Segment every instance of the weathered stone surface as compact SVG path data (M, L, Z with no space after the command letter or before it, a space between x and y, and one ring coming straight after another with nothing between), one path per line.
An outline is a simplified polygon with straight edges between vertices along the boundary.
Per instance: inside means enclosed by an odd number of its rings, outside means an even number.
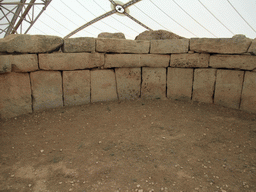
M213 68L227 68L238 69L251 70L256 69L256 56L248 55L211 55L210 58L209 66Z
M223 70L217 70L216 84L214 100L214 103L220 105L231 108L239 109L241 94L243 79L244 73L243 71Z
M202 54L197 53L193 54L173 54L171 55L171 59L170 66L173 67L183 68L188 67L192 68L193 67L208 67L210 55L208 54Z
M114 33L102 32L104 33L100 33L98 36L98 38L105 38L120 39L126 39L124 34L120 32L118 33Z
M33 110L37 111L38 110L45 110L45 109L61 107L63 106L62 93L62 83L61 72L55 71L38 71L30 73L32 89L33 103Z
M95 52L95 38L89 37L80 37L78 38L70 38L64 39L64 43L62 48L63 52L68 53L88 52Z
M256 55L256 37L253 41L252 39L252 43L250 47L249 48L248 52L254 55Z
M10 55L0 55L0 74L2 73L6 73L11 72L11 64L10 60L12 56Z
M141 33L137 36L136 36L135 40L153 40L170 39L187 39L171 32L165 30L161 30L149 31L148 30Z
M145 54L106 54L105 57L105 63L104 68L123 67L167 67L169 66L170 56L168 55Z
M166 98L166 68L151 68L143 67L142 70L142 79L141 96L142 98L151 99L162 99Z
M62 46L63 42L63 39L59 37L55 36L37 35L33 35L15 34L13 35L9 35L6 37L2 39L0 39L0 52L6 52L11 53L15 52L20 53L39 53L50 52L54 51L58 49Z
M29 74L27 73L9 73L5 74L0 74L0 119L3 118L9 118L20 115L30 113L32 113L32 105L31 92Z
M234 54L239 54L247 52L248 49L252 41L251 39L247 38L243 35L235 35L234 37L230 38L191 38L190 41L190 50L197 52L217 53Z
M187 53L188 51L189 44L189 40L187 39L171 39L169 40L152 40L151 43L150 53L161 54L182 53Z
M167 97L172 99L183 100L191 100L192 89L193 77L193 69L177 68L168 68L167 81Z
M241 104L240 109L250 112L256 113L256 72L247 72L249 71L245 72L245 76L244 80L242 93Z
M116 83L114 70L92 70L91 73L91 102L107 101L111 101L119 99L117 97Z
M193 92L192 100L195 101L207 103L213 103L213 95L215 86L216 78L216 69L195 69L194 72Z
M91 79L89 70L79 70L75 71L63 71L63 86L64 102L64 106L76 105L80 105L88 103L90 103L90 81Z
M141 68L116 68L115 70L117 85L117 91L119 100L123 100L125 99L129 100L139 98L141 87L140 89L141 81Z
M52 54L39 54L39 65L40 69L47 70L69 70L82 69L99 67L104 65L104 54L96 53L54 53Z
M103 52L122 53L149 53L149 48L150 42L148 41L139 41L131 40L113 39L107 39L101 38L103 39L98 38L100 39L96 39L96 51L99 52Z

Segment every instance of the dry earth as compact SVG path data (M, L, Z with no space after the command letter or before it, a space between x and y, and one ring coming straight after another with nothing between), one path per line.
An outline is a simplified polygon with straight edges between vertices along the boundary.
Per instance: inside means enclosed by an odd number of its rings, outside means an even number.
M160 191L171 192L190 191L221 192L256 192L256 115L240 111L207 104L189 103L179 101L161 100L138 100L133 101L97 103L80 106L49 110L0 121L0 192L26 192L30 191L41 192L63 192L67 191L84 192L98 191L111 192L135 191L139 192Z

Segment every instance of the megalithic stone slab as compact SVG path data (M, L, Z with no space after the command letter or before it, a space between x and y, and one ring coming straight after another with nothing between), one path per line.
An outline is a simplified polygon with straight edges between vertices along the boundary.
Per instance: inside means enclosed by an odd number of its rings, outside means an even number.
M20 115L30 113L32 113L32 101L31 94L30 81L29 74L27 73L7 73L5 74L0 74L0 119L3 118L9 118Z
M70 38L64 39L64 44L62 48L63 52L68 53L86 52L95 52L95 38L89 37L80 37L78 38Z
M213 97L216 79L216 69L195 69L194 72L193 92L192 100L195 101L207 103L213 103Z
M216 84L214 100L214 103L220 105L231 108L238 109L240 104L242 86L243 82L244 73L243 71L223 70L217 70Z
M51 52L56 50L60 48L63 44L63 39L59 37L55 36L37 35L36 35L15 34L12 35L8 35L6 38L0 39L0 52L4 52L13 53L15 52L20 53L42 53Z
M151 99L162 99L166 98L166 68L153 68L143 67L142 70L142 79L141 96L142 98Z
M65 106L76 105L80 105L90 103L90 81L91 79L89 70L78 70L76 71L63 71L63 86L64 104Z
M118 99L117 96L116 83L114 70L110 69L108 70L92 70L91 73L91 102L108 101L113 101Z
M191 100L192 91L193 77L193 69L185 68L168 68L167 81L167 97L172 99L179 100Z
M198 52L217 53L233 54L237 54L246 53L252 41L251 39L247 38L243 35L235 35L234 37L230 38L191 38L190 41L190 50L193 51Z
M242 93L241 104L240 109L250 112L256 113L256 72L250 72L246 71L244 80Z
M37 111L38 110L42 110L61 107L63 106L62 93L62 81L61 72L55 71L38 71L30 73L32 89L33 103L33 110Z
M150 41L142 41L117 39L111 39L100 38L96 39L96 51L98 52L102 52L121 53L149 53L149 51Z
M104 54L98 53L54 53L52 54L39 54L39 65L40 69L47 70L68 70L85 69L99 67L104 65Z
M11 60L12 56L10 55L0 55L0 74L3 73L7 73L11 72Z
M118 98L121 100L122 100L129 99L127 100L139 98L141 89L140 84L141 86L141 68L116 68L115 70L117 85Z
M249 48L248 52L254 55L256 55L256 37L252 42L251 46Z
M189 44L189 39L167 39L165 40L151 40L151 44L150 53L159 54L163 54L180 53L186 53L188 52Z
M191 67L189 68L196 67L203 67L207 68L209 64L210 54L202 54L196 53L194 54L172 54L171 57L171 61L170 66L173 67L180 68Z

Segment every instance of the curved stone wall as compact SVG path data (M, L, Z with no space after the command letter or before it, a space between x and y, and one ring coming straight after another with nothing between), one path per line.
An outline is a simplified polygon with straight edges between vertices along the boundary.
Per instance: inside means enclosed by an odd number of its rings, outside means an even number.
M240 35L229 38L214 39L204 38L141 41L131 40L83 38L62 39L58 37L37 35L33 36L27 35L11 35L4 39L0 39L0 118L7 118L40 110L65 106L86 104L92 102L142 98L151 99L162 99L166 98L217 104L231 108L256 113L256 39L253 40Z

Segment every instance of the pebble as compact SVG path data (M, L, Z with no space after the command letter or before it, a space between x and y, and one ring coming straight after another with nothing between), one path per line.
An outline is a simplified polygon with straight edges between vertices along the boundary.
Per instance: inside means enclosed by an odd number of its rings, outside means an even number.
M31 185L33 184L28 184L29 187L33 186Z
M40 150L41 153L45 152L43 151L45 150Z

